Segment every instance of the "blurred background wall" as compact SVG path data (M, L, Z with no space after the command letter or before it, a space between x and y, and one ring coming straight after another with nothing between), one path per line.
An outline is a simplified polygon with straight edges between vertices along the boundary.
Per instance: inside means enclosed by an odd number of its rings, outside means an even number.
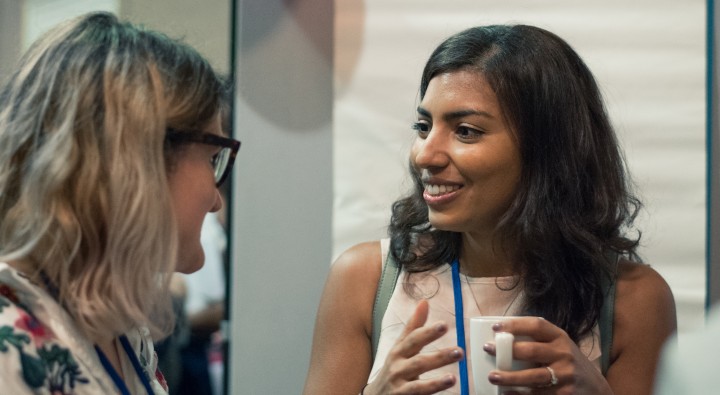
M238 0L236 48L237 56L237 87L235 112L235 130L243 145L236 162L234 193L233 260L230 379L231 394L301 394L307 369L316 310L331 259L333 200L332 120L333 102L333 0Z

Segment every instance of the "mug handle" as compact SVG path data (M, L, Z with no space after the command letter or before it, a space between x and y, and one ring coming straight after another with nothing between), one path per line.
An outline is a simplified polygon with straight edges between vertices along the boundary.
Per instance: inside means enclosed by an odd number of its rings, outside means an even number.
M495 334L496 354L496 368L501 371L508 371L512 370L513 351L514 335L507 332L500 332Z

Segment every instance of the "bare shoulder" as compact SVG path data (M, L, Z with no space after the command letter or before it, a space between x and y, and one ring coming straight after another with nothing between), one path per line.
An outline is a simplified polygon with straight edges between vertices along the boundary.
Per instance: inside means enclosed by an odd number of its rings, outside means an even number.
M365 384L372 365L370 336L372 332L372 312L377 285L381 274L381 266L382 258L380 241L360 243L350 248L340 255L333 264L327 279L317 314L310 365L304 391L305 394L336 394L347 388L361 388Z
M339 303L359 318L368 329L374 300L382 268L382 261L381 246L379 241L372 241L358 244L350 248L341 254L332 265L326 286L324 298Z
M675 311L673 295L669 286L662 276L649 265L642 263L634 262L623 258L619 263L618 268L617 298L616 306L633 310L638 309L645 309L660 310L674 315Z
M333 264L333 268L342 271L350 271L359 274L356 272L376 272L380 273L381 269L381 261L382 261L380 241L370 241L354 245L345 251L337 258Z
M382 269L382 259L380 241L372 241L358 244L348 249L339 256L333 264L331 268L329 281L338 281L357 292L370 291L374 296Z

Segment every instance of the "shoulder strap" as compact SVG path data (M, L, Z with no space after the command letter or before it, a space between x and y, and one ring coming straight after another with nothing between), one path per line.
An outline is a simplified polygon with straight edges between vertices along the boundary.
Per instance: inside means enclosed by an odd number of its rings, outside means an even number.
M382 273L379 282L372 314L372 358L374 362L377 351L382 323L383 318L397 282L400 270L390 251L388 251L387 257L383 266Z
M605 296L601 310L599 322L601 349L601 367L603 376L606 376L609 367L613 340L614 308L615 299L617 266L619 259L619 253L612 251L606 255L610 262L612 270L609 276L603 276L601 283L602 287L605 291Z

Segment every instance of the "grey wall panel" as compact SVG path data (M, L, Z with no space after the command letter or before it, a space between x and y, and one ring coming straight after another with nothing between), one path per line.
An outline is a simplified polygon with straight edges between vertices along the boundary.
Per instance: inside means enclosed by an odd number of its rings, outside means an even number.
M237 59L235 133L243 144L236 163L233 195L232 288L230 355L230 394L301 394L308 365L315 314L331 258L332 182L332 74L333 2L329 0L284 1L280 0L239 0L238 4L236 48Z

